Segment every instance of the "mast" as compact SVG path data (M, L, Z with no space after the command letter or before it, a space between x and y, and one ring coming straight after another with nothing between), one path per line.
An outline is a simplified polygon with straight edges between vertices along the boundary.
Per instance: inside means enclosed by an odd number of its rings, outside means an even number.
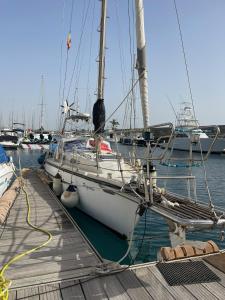
M98 84L98 99L102 99L103 101L104 95L104 82L105 64L105 39L106 21L106 14L107 0L102 0L101 16L100 33L100 38L99 57L99 65Z
M140 82L139 87L140 85L140 93L142 106L143 124L145 130L149 125L149 113L148 92L148 84L147 73L146 52L146 43L145 39L144 22L144 13L143 0L135 0L136 16L136 31L137 53L137 68Z
M43 126L44 107L44 79L42 74L41 81L41 102L40 106L41 106L40 123L40 129L42 133L44 127Z
M102 0L101 13L100 34L99 58L98 84L97 99L93 107L93 123L95 127L94 130L96 133L100 133L104 132L105 118L104 94L104 84L105 62L105 38L106 22L107 0Z

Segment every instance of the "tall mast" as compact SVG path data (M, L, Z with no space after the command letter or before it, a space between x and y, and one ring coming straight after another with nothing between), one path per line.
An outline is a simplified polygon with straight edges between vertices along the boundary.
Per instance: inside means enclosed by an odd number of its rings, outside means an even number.
M102 0L101 16L100 31L100 38L99 57L99 65L98 84L98 99L104 99L104 81L105 63L105 39L106 21L106 14L107 0Z
M146 56L146 43L145 39L144 22L144 15L143 0L135 0L136 16L136 30L137 52L137 67L138 73L140 80L140 93L142 106L143 124L143 125L146 130L149 125L149 112L148 91L147 69Z
M40 122L40 127L42 133L44 127L43 126L44 107L44 78L42 74L41 81L41 105L40 103L41 107Z
M105 118L104 94L104 84L105 62L105 40L106 22L107 0L102 0L101 13L100 32L100 36L99 57L99 64L98 79L98 83L97 100L94 105L93 108L93 123L95 127L94 130L96 133L100 133L104 132Z

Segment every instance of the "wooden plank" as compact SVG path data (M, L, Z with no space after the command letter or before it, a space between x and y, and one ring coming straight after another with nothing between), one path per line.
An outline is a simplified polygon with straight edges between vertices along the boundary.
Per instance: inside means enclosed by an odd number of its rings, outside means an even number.
M149 299L153 299L151 296L141 284L132 271L128 270L127 271L123 271L120 273L119 273L116 275L124 289L127 293L131 299L139 300L140 299L145 300Z
M225 290L223 286L218 283L203 283L202 285L209 291L218 299L223 300L225 299Z
M40 300L60 300L62 299L61 295L60 288L59 284L51 284L47 285L44 285L39 287L39 290Z
M91 257L86 257L84 261L63 261L63 263L44 262L42 263L36 264L32 264L20 266L8 269L7 274L8 278L15 280L23 278L32 277L53 273L67 271L71 271L73 270L75 274L77 270L81 270L91 266L93 267L96 266L96 260L95 256L89 256Z
M136 275L141 284L141 286L142 284L152 297L153 299L162 300L166 299L167 300L173 300L174 298L172 295L161 283L153 274L149 272L148 268L144 267L142 268L140 268L132 271L136 274Z
M29 228L25 228L21 227L21 228L16 227L15 229L15 233L14 231L8 232L10 231L5 232L5 230L1 238L0 242L0 244L2 240L12 239L12 237L15 241L18 238L24 237L24 235L29 235L27 234L34 236L32 235L38 232L36 231L31 231L31 229ZM53 235L62 235L66 232L71 232L71 235L74 231L75 233L74 228L67 228L57 229L55 228L48 231Z
M87 252L90 256L91 255L95 252L91 251L86 252L87 248L86 245L83 241L78 244L79 243L74 243L65 245L62 247L58 247L57 244L53 245L53 246L49 244L46 246L33 253L28 255L27 257L33 257L58 256L58 255L63 256L63 254L71 253L71 258L75 258L75 256L76 252L81 254L80 258L82 258L82 252L84 253L84 257ZM32 249L33 247L38 245L39 244L34 244L32 245L22 245L15 249L13 247L12 251L7 251L8 247L7 246L6 251L3 251L4 250L5 250L2 246L3 249L2 251L0 257L0 261L2 261L6 256L11 257L12 257L17 254Z
M219 299L223 299L221 298L222 296L224 300L225 290L225 274L211 265L205 261L204 262L221 280L221 281L215 285L206 283L204 284L203 285L203 286ZM215 293L213 290L213 288L216 288L217 290Z
M214 300L218 299L217 297L201 284L188 284L190 285L185 285L186 289L191 293L198 299L210 300ZM224 292L225 294L225 289Z
M42 241L45 240L47 236L43 233L39 232L36 232L36 234L32 236L26 236L26 235L16 239L14 241L10 238L4 240L4 243L1 238L0 241L0 253L5 247L14 245L20 245L23 240L24 243L27 239L27 242L33 244L34 241L37 244ZM78 231L76 232L65 232L62 234L54 234L51 243L51 245L56 244L61 247L65 245L77 242L75 243L85 242Z
M60 289L62 297L65 300L72 300L77 299L84 300L85 298L80 285L78 281L66 281L68 282L64 282L60 283Z
M93 299L97 300L99 299L103 300L104 299L108 299L108 298L105 291L103 282L96 278L97 279L92 279L82 283L81 281L81 283L84 293L86 299Z
M148 267L148 269L160 282L173 296L176 299L183 299L187 300L192 299L197 299L183 286L170 286L166 281L156 266L150 266L152 267Z
M120 300L126 300L130 299L126 291L121 284L115 275L110 275L112 276L108 276L99 278L100 282L101 281L105 291L109 299Z
M17 278L17 279L12 281L12 287L13 289L20 288L24 288L28 286L36 285L40 285L53 282L61 282L67 280L80 279L84 278L89 277L90 274L93 274L93 267L89 267L85 268L86 267L83 268L74 270L62 271L63 272L48 273L40 275L30 276L21 278Z
M225 288L225 273L224 273L213 266L205 261L204 262L207 266L209 269L210 269L221 279L220 284L222 284Z
M28 266L31 268L35 269L36 267L40 267L40 263L42 265L46 264L46 265L50 264L51 265L55 264L58 265L62 265L66 263L67 261L74 265L82 267L84 266L85 267L89 266L88 263L92 266L97 264L98 262L95 257L94 253L90 253L87 251L80 251L79 253L75 253L72 255L71 253L59 255L57 256L50 256L43 257L41 254L39 257L33 258L29 258L19 260L13 264L13 267L15 271L19 273L22 272L22 268L26 266ZM3 264L7 262L9 260L5 259L2 263Z
M35 300L39 300L39 291L37 286L31 286L33 287L29 287L25 289L21 289L17 290L17 299L22 299L31 300L29 299Z
M9 295L8 300L16 300L17 298L17 291L15 290L9 290Z

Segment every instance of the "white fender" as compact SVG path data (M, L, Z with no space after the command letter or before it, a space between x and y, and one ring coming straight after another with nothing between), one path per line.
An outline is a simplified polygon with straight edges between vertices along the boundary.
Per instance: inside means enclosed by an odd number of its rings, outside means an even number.
M66 207L71 208L77 206L77 205L79 201L79 196L77 186L73 185L69 185L69 187L62 193L61 197L61 201Z

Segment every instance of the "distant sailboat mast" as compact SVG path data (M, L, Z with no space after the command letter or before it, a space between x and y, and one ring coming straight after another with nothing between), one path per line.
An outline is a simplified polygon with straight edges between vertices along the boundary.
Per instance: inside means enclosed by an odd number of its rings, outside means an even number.
M107 0L102 0L101 14L100 35L99 59L99 66L98 83L97 100L94 105L93 108L93 119L94 129L95 133L100 133L104 132L105 120L105 116L104 95L104 84L105 62L105 40L106 22Z
M144 22L144 13L143 0L135 0L136 16L136 25L137 59L137 68L140 79L140 84L139 82L140 89L140 93L142 106L143 124L146 130L149 126L149 109L148 88L147 70L146 55L146 43L145 39Z
M44 78L42 74L41 81L41 102L40 107L41 105L40 121L40 128L41 132L42 132L44 128L43 125L44 109Z

